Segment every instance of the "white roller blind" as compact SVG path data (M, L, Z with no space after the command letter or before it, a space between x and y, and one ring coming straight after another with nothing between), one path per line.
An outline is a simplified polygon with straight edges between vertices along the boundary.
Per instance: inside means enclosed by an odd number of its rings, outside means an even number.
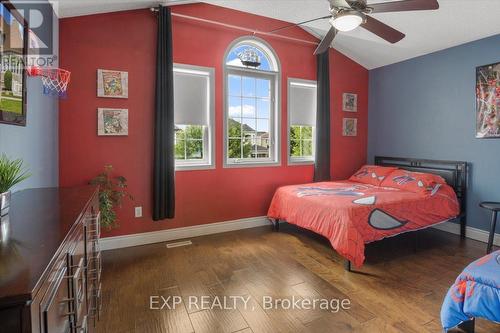
M295 126L299 125L302 126L315 126L317 101L316 92L316 86L311 84L298 83L294 82L289 82L289 109L290 125Z
M209 124L210 74L205 72L174 68L174 120L176 124L189 125L199 125L208 126Z

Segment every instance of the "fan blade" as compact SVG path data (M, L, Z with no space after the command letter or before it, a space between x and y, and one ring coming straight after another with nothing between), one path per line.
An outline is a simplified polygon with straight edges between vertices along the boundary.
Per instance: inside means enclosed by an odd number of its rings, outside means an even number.
M403 1L389 2L383 3L369 4L368 7L373 9L372 13L394 12L397 11L407 11L430 10L434 10L439 8L439 4L437 0L405 0Z
M332 15L328 15L328 16L321 17L305 21L293 24L292 24L275 29L269 32L269 33L273 33L290 28L312 22L318 20L330 18L332 17Z
M395 43L399 41L405 37L405 34L381 22L370 16L366 15L366 22L361 25L362 27L371 32L386 40L391 43Z
M327 0L330 2L331 6L337 8L337 7L341 7L349 9L352 7L347 2L346 0Z
M325 36L320 43L314 52L314 55L320 54L325 52L326 51L327 51L335 37L336 33L336 29L333 27L331 27L327 34Z

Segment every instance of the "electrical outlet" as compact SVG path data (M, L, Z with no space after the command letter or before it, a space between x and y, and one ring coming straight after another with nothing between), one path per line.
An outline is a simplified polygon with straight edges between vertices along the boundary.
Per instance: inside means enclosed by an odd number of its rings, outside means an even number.
M135 217L137 218L142 217L142 208L140 205L139 207L135 207Z

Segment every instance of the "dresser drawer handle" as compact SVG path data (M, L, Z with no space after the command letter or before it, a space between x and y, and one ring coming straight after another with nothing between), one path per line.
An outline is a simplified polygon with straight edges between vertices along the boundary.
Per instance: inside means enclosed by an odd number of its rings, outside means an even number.
M99 284L99 288L96 295L96 302L97 318L99 321L102 305L101 284Z
M101 258L101 252L99 251L97 251L95 255L90 257L89 260L89 261L94 260L100 260Z
M70 280L70 289L71 297L65 300L71 304L70 309L72 310L67 314L73 316L75 324L78 322L78 317L81 307L83 303L84 293L84 286L85 284L83 272L84 259L82 257L79 261L78 265L71 267L77 267L73 275L66 276L65 278ZM81 279L81 284L78 283Z
M49 318L53 318L57 313L58 323L64 322L67 323L71 323L72 319L72 313L66 313L67 308L71 311L71 304L72 300L70 296L66 298L68 292L68 286L65 282L67 267L63 266L61 270L56 274L58 274L52 282L51 280L51 285L44 296L40 304L41 325L44 332L50 332L50 328L56 323L50 321ZM64 316L64 319L61 317ZM60 305L64 304L64 306ZM1 323L0 327L2 327Z
M79 326L75 326L75 333L87 333L88 331L88 317L89 316L85 315L82 320L82 324Z
M98 320L99 320L101 308L102 308L101 283L98 288L93 290L91 298L91 307L89 312L89 316Z
M97 239L93 241L93 250L95 253L100 252L100 248L99 239Z
M88 228L88 230L87 231L90 237L88 238L92 239L92 237L97 238L100 236L100 212L96 215L98 216L88 218L87 222Z
M102 272L102 264L101 257L100 253L92 259L92 268L88 270L89 276L89 281L95 282L95 280L98 284L100 281L101 276Z
M97 215L92 215L94 216L87 217L87 220L92 222L97 221L101 220L100 219L100 217L101 213L99 212L98 211Z

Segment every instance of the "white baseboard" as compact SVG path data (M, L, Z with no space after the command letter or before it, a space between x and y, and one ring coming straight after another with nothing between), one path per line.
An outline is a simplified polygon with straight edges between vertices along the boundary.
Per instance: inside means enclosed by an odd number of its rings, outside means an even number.
M108 237L102 238L99 242L101 250L108 250L162 242L213 234L262 226L267 225L271 225L268 219L264 215L259 217L255 217L200 225L171 229L120 236Z
M489 235L489 232L477 228L466 226L466 237L472 239L487 243ZM460 235L460 224L449 222L444 222L433 227L433 228L454 234ZM500 247L500 234L496 233L494 237L493 244Z
M270 225L269 220L264 216L255 217L193 226L150 232L120 236L102 238L100 241L101 250L109 250L142 245L169 241L194 237L225 232ZM489 232L469 226L466 229L466 237L472 239L487 243ZM444 222L433 227L433 228L454 234L460 235L460 225L452 222ZM500 246L500 234L495 234L494 241L494 245Z

